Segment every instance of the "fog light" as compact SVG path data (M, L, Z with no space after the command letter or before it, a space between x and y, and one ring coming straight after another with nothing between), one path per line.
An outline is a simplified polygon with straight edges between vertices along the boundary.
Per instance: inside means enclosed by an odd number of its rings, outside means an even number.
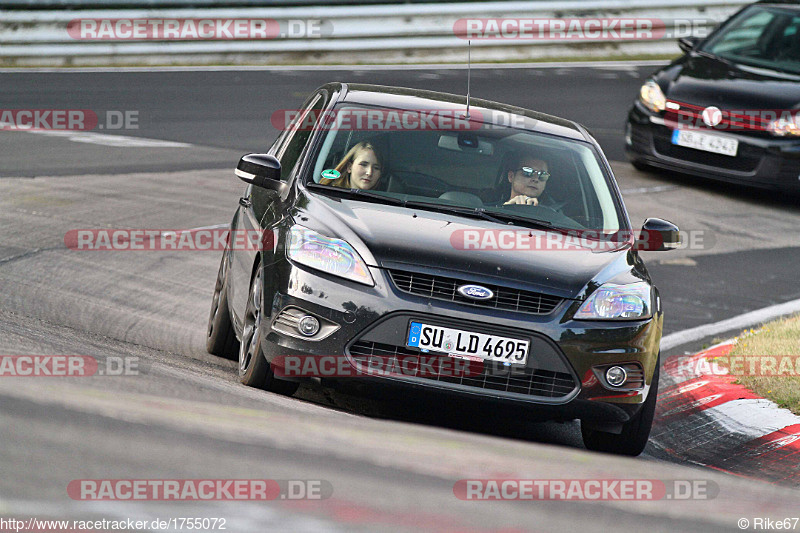
M314 316L306 315L299 320L298 327L298 331L302 334L306 336L314 336L318 332L320 328L320 323Z
M605 374L608 384L612 386L617 387L622 386L626 382L627 378L627 373L623 367L617 366L613 366L608 369Z

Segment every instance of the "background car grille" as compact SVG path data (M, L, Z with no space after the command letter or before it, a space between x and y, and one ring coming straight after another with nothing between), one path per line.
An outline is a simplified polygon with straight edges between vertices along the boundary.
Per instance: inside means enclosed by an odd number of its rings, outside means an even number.
M795 184L800 176L800 160L782 159L780 165L777 180L778 183L787 184Z
M669 125L683 125L697 129L709 130L712 134L715 130L754 134L758 136L769 137L770 135L767 129L769 122L766 118L760 117L756 114L748 115L742 111L730 110L723 110L726 117L733 117L733 121L724 117L716 127L709 127L703 122L702 114L706 107L680 102L670 101L670 103L680 105L680 110L667 109L664 116L665 122Z
M440 276L395 270L388 270L393 282L398 289L404 292L436 299L456 302L460 304L516 311L533 314L547 314L551 312L561 303L562 299L551 295L482 283L480 285L492 290L495 296L488 300L475 300L467 298L457 292L457 287L475 282Z
M473 375L469 374L462 376L423 374L420 378L439 382L456 384L474 387L487 390L501 391L526 395L550 398L559 398L567 396L575 389L576 383L570 374L545 370L520 369L514 372L504 372L494 376L486 372L488 365L481 374ZM359 341L350 346L349 354L356 362L367 366L370 356L380 356L388 359L387 363L393 363L397 360L392 358L407 356L419 356L419 352L410 350L404 346L400 346L364 341ZM416 369L406 359L403 363L404 375L416 376Z

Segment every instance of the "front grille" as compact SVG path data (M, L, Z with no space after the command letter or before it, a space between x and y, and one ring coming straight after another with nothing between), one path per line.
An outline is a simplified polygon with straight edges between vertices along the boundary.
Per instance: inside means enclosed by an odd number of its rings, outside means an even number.
M418 376L419 368L409 363L408 358L401 361L396 358L407 356L419 356L420 352L411 350L404 346L385 344L368 341L358 341L350 347L349 352L352 358L364 368L368 368L368 363L371 356L378 356L387 364L403 369L402 376L412 376L439 382L468 386L486 390L492 390L546 398L563 398L574 390L577 384L570 374L539 369L535 370L525 368L512 371L492 372L491 365L485 365L482 373L473 375L466 372L464 376L444 375L433 375L428 372Z
M474 300L463 296L457 292L457 288L462 285L474 283L470 281L434 275L395 270L389 270L392 281L398 289L404 292L436 299L455 302L460 304L481 307L515 311L533 314L549 314L561 303L562 299L557 297L540 293L481 283L481 286L491 289L495 296L488 300Z
M632 146L640 150L645 150L649 148L649 138L644 128L637 126L632 126L631 131L631 142Z
M734 110L722 109L722 118L718 125L711 127L705 124L701 116L706 107L680 102L671 101L670 104L678 104L679 110L667 109L664 115L666 125L677 128L688 128L712 131L728 131L744 133L762 137L767 137L771 136L768 129L769 122L767 118L756 113L747 114L744 110Z
M777 182L781 184L797 184L800 177L800 160L788 159L782 159L780 165L777 178Z

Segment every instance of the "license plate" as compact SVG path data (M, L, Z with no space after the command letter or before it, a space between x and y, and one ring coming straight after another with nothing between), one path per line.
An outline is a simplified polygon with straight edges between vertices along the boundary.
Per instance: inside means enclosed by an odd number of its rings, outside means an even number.
M709 152L730 156L736 156L738 148L738 140L727 137L688 130L674 130L672 137L672 144Z
M414 347L427 351L443 352L454 357L464 356L513 364L524 365L527 361L529 349L529 341L450 328L431 325L411 321L409 329L407 346Z

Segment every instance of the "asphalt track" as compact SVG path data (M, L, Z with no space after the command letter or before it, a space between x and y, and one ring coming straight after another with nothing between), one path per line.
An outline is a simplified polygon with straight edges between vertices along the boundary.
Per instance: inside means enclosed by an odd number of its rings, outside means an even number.
M63 237L69 229L99 227L181 229L227 223L243 187L230 171L242 153L264 150L278 133L269 123L274 110L296 108L313 88L332 79L464 92L465 74L455 69L330 71L314 70L255 70L206 72L0 73L0 109L90 109L103 117L107 111L136 112L139 128L72 137L0 130L0 354L72 354L138 357L139 376L81 378L3 378L0 382L0 466L0 516L52 518L226 516L232 531L339 530L532 531L574 530L735 531L737 518L797 516L797 490L690 467L680 455L665 455L652 448L636 461L582 451L577 424L530 424L508 413L475 413L464 405L392 405L305 388L297 401L238 386L234 364L205 354L203 341L218 252L78 252L65 249ZM622 161L622 129L625 113L641 82L654 66L537 68L483 68L472 71L472 95L533 108L581 121L596 135L612 161L634 224L651 215L666 218L704 238L694 249L644 255L664 300L666 334L800 297L795 279L800 252L798 199L671 175L639 173ZM88 502L70 500L65 489L71 479L120 479L248 478L324 480L333 486L333 497L320 501L256 503ZM699 479L720 487L714 500L612 502L467 502L454 497L453 483L464 478ZM672 350L672 354L697 350L710 338Z

